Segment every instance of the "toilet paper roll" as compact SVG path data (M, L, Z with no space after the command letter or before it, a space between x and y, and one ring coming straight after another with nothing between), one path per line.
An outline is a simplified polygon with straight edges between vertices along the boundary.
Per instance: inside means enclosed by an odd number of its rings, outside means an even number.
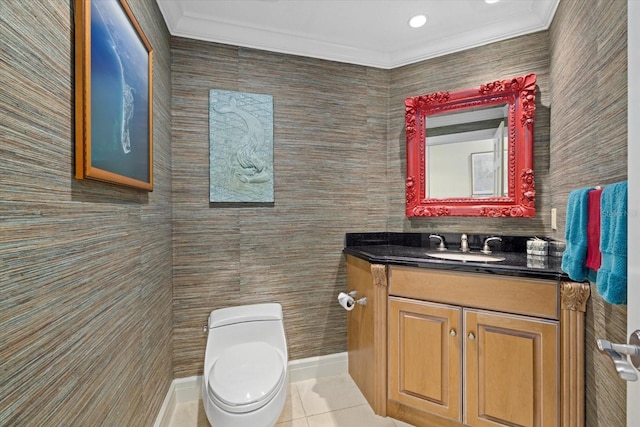
M355 300L349 295L343 292L341 292L338 296L338 301L343 308L348 311L350 311L354 309L355 305Z

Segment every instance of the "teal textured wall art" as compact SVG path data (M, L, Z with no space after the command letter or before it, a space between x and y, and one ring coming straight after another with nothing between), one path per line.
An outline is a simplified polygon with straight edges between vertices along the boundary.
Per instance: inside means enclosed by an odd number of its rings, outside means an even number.
M274 202L273 145L273 97L269 95L218 90L212 89L209 94L210 182L210 202Z

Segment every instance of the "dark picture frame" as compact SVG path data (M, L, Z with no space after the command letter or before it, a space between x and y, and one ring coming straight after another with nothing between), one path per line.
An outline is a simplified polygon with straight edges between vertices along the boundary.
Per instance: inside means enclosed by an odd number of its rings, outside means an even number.
M152 109L153 65L153 52L151 46L125 0L75 0L75 6L75 175L77 179L90 179L149 191L153 191L153 113Z

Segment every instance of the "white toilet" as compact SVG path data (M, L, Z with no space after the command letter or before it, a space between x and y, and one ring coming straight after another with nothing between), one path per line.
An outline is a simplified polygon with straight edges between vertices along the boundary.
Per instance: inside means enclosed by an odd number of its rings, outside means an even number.
M286 395L288 353L281 305L276 303L268 303L225 308L212 311L209 316L208 325L208 337L205 354L202 396L205 412L209 421L213 427L272 427L277 421L284 406Z

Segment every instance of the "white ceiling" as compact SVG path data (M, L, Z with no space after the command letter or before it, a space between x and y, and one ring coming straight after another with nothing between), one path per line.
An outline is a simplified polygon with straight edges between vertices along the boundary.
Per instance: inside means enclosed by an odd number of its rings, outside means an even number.
M488 4L483 0L275 0L156 0L172 35L258 49L388 69L494 42L547 29L551 22L559 0L501 0L495 4ZM427 24L419 29L410 28L407 21L416 14L425 14L428 18Z

